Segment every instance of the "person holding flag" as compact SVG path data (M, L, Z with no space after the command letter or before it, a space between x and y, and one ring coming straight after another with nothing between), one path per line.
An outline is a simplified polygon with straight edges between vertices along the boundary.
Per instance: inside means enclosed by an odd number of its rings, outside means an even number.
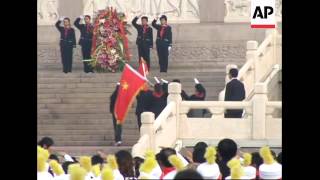
M125 120L130 107L132 105L133 101L139 92L144 88L147 81L146 77L143 76L129 65L125 64L122 74L118 91L114 109L114 114L117 121L117 124L123 124Z
M118 146L120 146L122 144L121 140L122 128L121 124L118 124L115 115L114 110L115 104L117 97L118 92L120 84L119 82L118 82L114 91L110 97L110 107L109 105L110 112L112 115L114 131L114 136L115 144L113 145Z

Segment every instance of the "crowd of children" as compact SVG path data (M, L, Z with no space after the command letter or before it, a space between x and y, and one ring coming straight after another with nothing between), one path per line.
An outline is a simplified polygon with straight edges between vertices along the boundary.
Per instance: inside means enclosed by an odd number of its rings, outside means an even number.
M267 146L261 147L259 152L247 153L240 152L235 142L231 139L224 139L219 142L217 146L208 146L205 142L200 142L196 144L191 152L184 148L178 152L172 148L162 148L158 154L148 149L143 156L139 156L133 157L129 151L121 150L113 154L106 155L100 152L92 157L84 156L77 158L64 153L52 152L51 148L53 144L53 140L49 137L45 137L38 143L37 152L37 174L38 180L123 180L146 179L282 179L281 153L277 155Z

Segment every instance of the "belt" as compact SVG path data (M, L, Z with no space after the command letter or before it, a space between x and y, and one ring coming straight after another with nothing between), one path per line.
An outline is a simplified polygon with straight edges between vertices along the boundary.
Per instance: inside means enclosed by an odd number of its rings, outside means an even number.
M92 41L92 39L88 38L81 37L80 39L88 40Z

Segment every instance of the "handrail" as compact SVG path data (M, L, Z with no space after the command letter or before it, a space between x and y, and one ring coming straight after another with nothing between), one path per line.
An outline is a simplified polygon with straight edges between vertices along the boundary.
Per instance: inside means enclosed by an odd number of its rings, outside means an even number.
M282 101L267 101L266 104L267 107L273 107L279 109L283 108L282 107Z
M251 59L251 60L245 63L239 71L238 79L241 80L243 79L244 74L248 72L253 65L254 61L254 59Z
M153 126L155 131L156 131L160 128L162 123L169 117L172 112L174 112L175 104L175 103L176 102L172 101L167 104L167 105L164 109L156 119L154 122Z
M271 80L276 76L274 75L278 75L276 74L281 71L281 68L279 64L275 64L277 65L274 65L272 69L270 70L265 78L263 78L262 83L266 84L267 86ZM254 90L250 91L246 99L246 100L250 100L253 96L254 95L254 91L252 91Z
M256 51L258 57L262 54L264 54L264 52L271 43L272 45L272 42L273 38L274 34L272 34L277 32L274 32L270 34L265 39L260 45Z
M208 108L212 107L221 108L235 109L240 108L247 108L251 106L252 105L251 102L247 101L182 101L181 103L181 107L199 108Z
M269 46L270 43L272 43L273 35L273 33L269 34L265 40L261 43L256 51L257 54L255 55L260 56L260 54L264 54L264 52L267 46ZM240 79L244 78L242 77L250 68L253 64L254 63L254 59L250 59L252 60L246 62L239 71L239 76L238 74L239 79Z

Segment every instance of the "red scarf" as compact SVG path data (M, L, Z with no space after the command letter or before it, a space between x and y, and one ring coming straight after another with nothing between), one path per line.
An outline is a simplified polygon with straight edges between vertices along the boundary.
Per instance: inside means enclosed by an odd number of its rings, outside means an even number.
M204 97L204 93L202 93L196 92L195 96L201 98L203 98Z
M160 38L163 39L164 32L167 27L168 26L165 25L161 26L160 34Z
M167 167L162 170L162 175L161 173L160 179L163 180L164 176L165 176L172 171L176 170L175 169L174 167L169 167L167 168Z
M164 93L163 92L157 93L159 92L153 92L153 94L155 97L160 98L162 96L163 96Z
M143 25L143 33L144 35L147 31L148 25Z

